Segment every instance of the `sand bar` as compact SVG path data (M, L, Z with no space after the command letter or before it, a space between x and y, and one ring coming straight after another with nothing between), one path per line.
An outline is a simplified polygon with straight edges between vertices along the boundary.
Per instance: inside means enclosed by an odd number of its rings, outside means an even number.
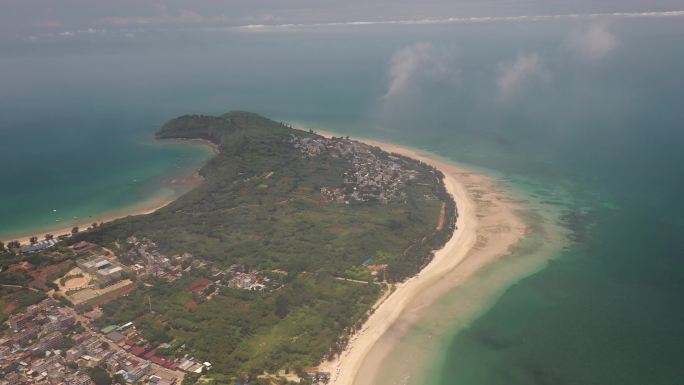
M442 161L413 149L366 139L358 139L362 142L430 164L445 174L445 186L455 199L458 212L457 229L444 247L436 252L432 261L417 275L398 285L395 291L377 306L360 331L353 336L344 352L335 360L322 363L319 370L331 372L331 385L359 385L374 384L383 359L391 353L392 348L416 321L420 319L424 309L446 292L456 287L484 266L509 253L510 248L526 234L526 226L517 214L518 207L507 198L495 181L486 175L472 172L449 162ZM326 136L338 135L333 133L317 131Z
M457 229L444 247L436 252L432 261L417 275L398 285L392 294L383 297L360 331L353 336L344 352L335 360L322 363L319 369L332 373L331 385L362 385L374 383L381 362L391 352L391 348L422 314L421 310L428 306L448 290L458 286L484 266L509 253L509 249L523 237L526 231L526 226L516 213L519 208L507 198L493 179L485 175L473 172L449 162L443 161L414 149L367 139L356 139L365 143L430 164L445 174L445 188L455 199L458 212ZM129 208L108 216L90 218L88 222L79 225L82 229L94 222L105 222L131 215L149 214L165 206L175 199L165 198L148 202L135 209ZM57 235L71 232L72 225L64 229L49 231ZM316 132L329 137L338 134L322 131ZM29 236L17 238L23 243L28 242ZM213 145L214 153L219 150Z

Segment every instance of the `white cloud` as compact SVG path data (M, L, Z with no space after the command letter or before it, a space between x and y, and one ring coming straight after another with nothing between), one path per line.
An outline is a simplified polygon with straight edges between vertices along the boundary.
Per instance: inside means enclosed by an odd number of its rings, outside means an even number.
M606 56L618 46L618 41L616 37L608 28L605 22L591 24L585 29L576 31L569 36L568 43L570 48L584 58L594 60L600 59Z
M416 44L403 48L394 53L390 61L389 76L389 83L387 91L383 98L387 99L401 95L418 85L420 81L428 80L450 82L456 82L458 78L458 71L453 68L453 62L452 57L448 52L435 48L431 43L421 42Z
M497 83L499 95L502 99L508 99L520 92L532 81L544 80L548 80L550 76L540 57L536 52L529 54L519 54L515 60L502 62L498 64L498 72Z

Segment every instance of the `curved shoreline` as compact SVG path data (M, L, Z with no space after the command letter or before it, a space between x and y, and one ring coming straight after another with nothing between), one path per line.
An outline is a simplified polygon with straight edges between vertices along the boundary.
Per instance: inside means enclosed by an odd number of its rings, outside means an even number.
M82 231L86 229L94 223L98 223L109 222L130 216L150 214L162 208L171 203L190 190L200 184L202 179L199 175L197 169L189 176L178 176L168 179L165 183L171 185L180 186L185 185L190 187L180 193L176 192L170 196L161 194L162 189L156 194L141 202L117 209L88 216L87 220L81 218L63 222L70 222L70 225L56 224L54 226L46 225L41 227L37 227L32 231L22 231L20 235L14 235L2 236L6 238L0 240L6 244L11 241L18 241L23 245L29 244L30 238L37 235L39 242L44 239L44 234L52 234L56 237L60 235L66 234L70 235L73 227L76 226ZM218 146L210 141L201 139L158 139L157 141L161 143L171 143L192 144L207 147L212 153L206 161L219 152Z
M426 308L447 291L459 285L486 265L509 253L511 247L523 238L528 228L517 214L518 207L505 196L490 177L470 171L451 163L439 160L410 148L367 139L354 138L362 142L430 164L445 174L444 182L448 192L454 197L458 213L456 228L453 235L443 247L435 252L434 258L420 273L397 286L396 290L379 303L360 331L353 335L346 349L334 360L321 363L320 370L332 373L330 385L369 385L377 383L381 364L401 338L420 317ZM316 131L324 136L333 136L330 132Z
M39 241L43 241L43 234L53 234L55 237L66 234L71 235L71 231L74 226L79 227L80 232L86 229L94 223L100 223L109 222L130 216L149 214L158 210L175 201L177 197L172 198L151 198L148 203L141 204L140 207L132 206L127 207L109 214L103 214L99 216L90 216L88 221L74 220L73 224L67 227L47 227L36 230L33 235L25 235L17 237L10 237L3 242L18 240L23 246L29 243L31 236L37 236Z
M319 370L332 373L330 385L374 385L381 364L411 325L416 322L426 307L438 299L444 292L457 286L483 267L508 253L510 248L522 239L527 230L526 226L516 214L518 208L499 189L494 180L483 174L472 172L454 164L422 153L418 150L368 139L354 138L370 145L379 147L386 151L403 155L434 166L444 174L444 183L447 190L454 198L458 213L455 231L445 245L436 252L431 262L415 276L397 285L394 291L382 297L360 331L354 334L344 352L334 360L322 363ZM177 197L153 200L137 209L128 208L112 214L90 219L84 227L96 221L110 221L131 215L149 214L174 201ZM72 226L53 232L57 235L70 232ZM339 135L330 132L315 131L324 136ZM28 241L29 236L19 239L24 243ZM206 145L207 141L195 141ZM216 153L218 148L211 146Z

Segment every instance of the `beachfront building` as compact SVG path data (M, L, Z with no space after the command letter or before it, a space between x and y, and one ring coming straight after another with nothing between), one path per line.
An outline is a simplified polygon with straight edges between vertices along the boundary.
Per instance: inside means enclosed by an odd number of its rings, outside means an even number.
M49 240L45 240L32 245L21 248L22 253L30 254L45 250L54 246L59 242L58 240L50 239Z

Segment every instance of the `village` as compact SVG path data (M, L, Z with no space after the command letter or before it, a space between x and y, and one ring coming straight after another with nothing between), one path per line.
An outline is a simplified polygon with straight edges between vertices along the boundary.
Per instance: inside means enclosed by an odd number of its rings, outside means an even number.
M51 238L22 249L23 254L43 253L48 255L65 257L69 267L61 276L44 283L44 289L50 288L50 297L8 318L9 331L0 337L0 372L7 374L0 381L0 385L34 384L39 385L93 385L98 371L118 382L154 385L180 385L187 373L199 375L211 370L212 364L195 358L183 343L172 341L149 343L136 328L136 319L96 328L95 321L102 316L101 306L119 297L125 296L142 286L155 286L161 281L171 283L188 275L195 277L186 290L194 295L184 307L191 312L204 302L209 301L222 290L269 291L279 290L288 275L287 271L277 269L261 271L238 264L220 266L186 252L167 256L151 238L130 236L126 240L106 247L85 241L76 242L67 247ZM406 198L403 188L416 172L406 168L401 158L391 155L377 156L370 146L343 138L319 139L292 137L292 144L306 156L315 157L325 152L334 158L348 160L350 166L343 174L343 186L327 186L320 189L323 199L342 204L374 201L383 203ZM319 372L317 368L307 368L296 378L307 377L312 384L327 384L330 373ZM372 265L370 256L361 266L376 275L387 265ZM61 241L68 239L73 234L57 237ZM341 280L357 281L337 276ZM149 312L153 312L151 302Z
M128 295L143 286L149 287L191 277L186 290L192 294L184 306L187 311L194 311L205 302L210 301L223 290L274 291L282 289L289 272L277 269L262 271L236 263L221 266L187 252L166 255L153 239L146 237L130 236L106 247L85 241L76 242L67 247L52 239L36 243L21 251L25 254L41 253L56 255L66 252L67 269L43 285L51 289L49 298L11 316L8 321L9 329L0 340L0 371L8 374L0 381L0 385L34 384L39 385L91 385L98 371L121 383L160 385L180 385L186 374L200 375L213 369L211 363L196 359L182 341L170 340L150 343L136 327L137 318L103 327L102 306L115 299ZM387 203L406 199L405 184L416 177L416 171L409 169L402 158L389 154L377 155L370 146L344 138L301 138L292 136L291 143L307 157L316 157L325 153L331 157L348 161L350 167L342 173L342 186L321 186L322 199L335 203L372 202ZM298 375L308 378L308 383L323 384L328 383L329 375L314 368L308 368ZM376 275L387 265L373 265L370 256L360 267ZM339 280L367 283L343 277L335 277ZM148 314L154 314L150 301ZM68 239L60 235L59 240Z
M0 338L0 372L8 374L0 380L0 385L34 384L39 385L92 385L93 370L104 370L111 377L125 383L137 383L153 385L167 385L180 384L186 373L203 374L211 369L211 362L201 362L188 354L171 358L159 353L173 347L167 342L155 346L146 341L136 328L133 320L119 325L109 325L97 329L92 322L102 315L99 306L134 290L148 278L158 278L171 282L194 270L202 270L209 278L197 278L188 289L204 301L210 300L221 287L243 290L272 290L280 286L262 273L237 264L221 269L188 253L168 257L159 251L154 241L144 238L129 237L126 242L127 250L120 259L113 251L83 240L69 247L79 258L75 262L75 266L54 282L55 290L53 296L27 308L24 312L14 314L8 319L9 332ZM199 304L193 299L187 306L191 311ZM284 276L288 272L276 270L269 275ZM174 347L178 351L185 349L182 345Z
M94 385L93 378L98 371L104 371L120 384L129 383L152 385L169 385L180 384L187 373L202 374L211 369L211 362L202 362L187 354L180 358L169 358L160 352L172 348L183 350L185 345L175 346L165 343L153 346L142 337L132 321L119 325L109 325L99 329L90 322L102 313L97 309L82 314L52 298L48 298L37 304L29 306L24 312L13 315L8 322L12 335L0 338L0 372L8 373L0 381L0 385ZM330 374L320 372L314 367L304 372L315 384L326 384Z
M344 159L350 161L350 168L343 173L343 186L329 186L321 187L321 193L326 200L338 203L348 204L353 201L362 202L375 201L385 203L395 200L402 201L406 199L406 194L403 188L408 180L414 179L418 173L414 170L409 170L403 165L404 161L399 157L392 155L383 158L374 153L368 145L342 137L322 138L308 138L291 135L291 143L306 156L313 157L326 153L335 158Z
M97 309L80 315L72 308L52 298L48 298L37 304L29 306L24 312L13 315L8 321L12 334L0 339L0 371L8 373L0 383L4 385L33 384L38 385L90 385L93 371L104 370L112 377L127 383L139 382L152 385L179 385L186 373L203 373L211 368L210 362L199 362L192 357L170 359L158 356L158 350L168 348L167 344L152 346L140 335L132 321L122 325L109 325L101 329L95 328L90 322L99 315Z
M179 255L167 256L160 252L155 242L147 238L139 239L135 237L129 237L126 242L130 245L126 258L134 263L129 269L140 279L151 277L160 278L171 282L194 270L204 270L212 278L200 280L205 283L201 290L204 290L212 285L244 290L265 290L273 287L271 280L262 273L256 270L246 271L245 267L234 263L226 269L222 269L207 261L195 257L189 253L184 253Z

